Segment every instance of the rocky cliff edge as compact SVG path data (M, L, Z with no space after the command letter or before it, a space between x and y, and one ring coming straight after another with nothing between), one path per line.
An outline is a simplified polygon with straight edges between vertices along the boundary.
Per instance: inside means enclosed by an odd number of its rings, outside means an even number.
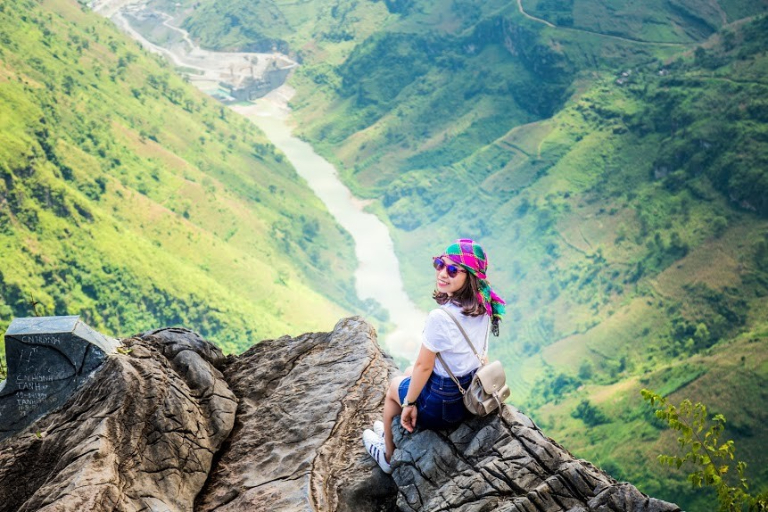
M64 406L46 415L20 433L0 442L0 511L259 511L486 511L535 512L628 511L680 511L675 505L645 496L632 485L616 481L586 461L580 460L543 434L530 419L508 404L501 415L472 419L451 432L418 431L410 435L397 427L392 477L383 474L362 448L361 432L380 417L387 381L398 372L392 360L380 351L373 328L359 317L340 320L331 333L314 333L263 341L239 356L224 357L218 349L188 329L161 329L123 340L122 353L111 355Z

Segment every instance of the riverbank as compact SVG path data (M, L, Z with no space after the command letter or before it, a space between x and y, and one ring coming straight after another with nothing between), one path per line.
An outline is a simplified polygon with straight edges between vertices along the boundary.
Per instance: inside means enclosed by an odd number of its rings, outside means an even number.
M382 340L388 351L399 360L413 361L417 353L426 314L418 309L404 291L399 264L387 226L376 216L364 210L369 202L356 198L340 180L334 167L316 153L309 144L293 136L289 102L296 91L284 84L257 100L228 105L235 111L254 122L286 157L342 227L350 233L354 241L358 267L355 276L357 296L363 301L373 299L386 311L393 328ZM194 44L186 31L170 23L173 17L164 12L148 10L145 5L131 0L105 0L94 4L94 9L109 18L148 50L165 56L200 90L216 98L222 82L235 88L243 79L260 80L270 67L293 68L298 64L280 53L264 54L207 51ZM132 26L128 16L134 19L143 19L143 23L155 23L176 34L175 38L169 38L167 48L150 41L141 33L149 29L147 25L141 32Z
M253 103L233 105L232 109L254 122L278 149L283 152L299 174L322 201L341 226L350 233L355 243L355 250L359 265L355 274L356 290L360 300L374 299L388 312L390 321L395 326L392 332L388 333L383 342L393 356L411 361L415 358L420 344L420 335L427 315L418 309L405 292L401 276L399 262L394 251L394 245L386 225L375 215L365 211L366 202L356 198L340 180L334 167L314 151L309 144L293 136L288 103L295 92L288 86L284 85Z

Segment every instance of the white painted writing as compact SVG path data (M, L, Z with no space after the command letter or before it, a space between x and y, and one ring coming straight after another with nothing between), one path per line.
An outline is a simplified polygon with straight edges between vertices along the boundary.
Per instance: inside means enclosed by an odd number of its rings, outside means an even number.
M21 341L25 343L30 343L48 345L57 345L61 344L61 339L59 336L47 334L42 334L38 335L26 335L21 337Z
M58 380L62 380L55 376L49 375L30 375L17 375L16 377L17 383L22 381L27 382L50 382Z
M22 382L17 384L17 388L20 390L45 391L49 389L51 385L44 383L40 382L20 381Z

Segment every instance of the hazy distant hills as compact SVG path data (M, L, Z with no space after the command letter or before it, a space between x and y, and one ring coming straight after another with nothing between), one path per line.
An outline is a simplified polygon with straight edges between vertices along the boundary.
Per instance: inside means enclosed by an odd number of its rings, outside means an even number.
M748 2L725 0L649 0L640 5L626 1L600 0L579 1L575 0L529 0L522 2L528 12L560 27L628 38L639 41L693 43L702 41L727 24L766 11L765 1Z
M710 510L711 496L690 493L687 481L656 466L655 454L675 447L674 438L656 428L637 392L646 385L674 397L702 400L727 417L740 454L750 463L750 475L766 486L768 347L768 115L768 25L765 2L717 1L636 2L547 0L442 2L425 0L373 2L343 0L330 5L323 2L201 2L183 24L206 45L219 48L281 45L304 62L291 81L299 89L294 105L302 134L336 165L355 193L375 200L373 208L391 224L412 297L429 308L432 274L427 260L454 236L473 236L484 242L490 252L493 282L511 303L495 353L514 371L514 401L524 404L554 438L651 494L677 501L688 510Z
M113 335L127 335L154 326L180 324L199 330L228 351L239 350L263 338L332 327L337 320L357 307L352 277L355 265L351 242L283 157L251 124L184 83L164 62L148 55L110 23L73 1L55 2L12 1L0 5L0 299L0 331L13 316L34 316L33 301L38 314L80 314L94 327Z

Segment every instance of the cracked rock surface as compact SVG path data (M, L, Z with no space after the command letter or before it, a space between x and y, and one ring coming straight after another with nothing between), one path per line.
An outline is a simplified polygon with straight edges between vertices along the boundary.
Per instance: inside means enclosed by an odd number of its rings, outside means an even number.
M676 505L646 496L629 483L619 483L587 461L576 459L556 442L546 437L530 419L511 406L505 405L501 416L495 414L484 418L473 418L451 432L418 431L408 435L402 427L394 429L397 448L393 457L393 476L399 488L397 508L404 511L436 511L563 512L681 512Z
M531 420L511 406L505 406L502 416L472 419L450 432L419 431L407 435L396 418L393 476L385 475L363 448L360 434L381 416L387 383L396 373L394 362L380 351L372 326L357 317L339 320L332 333L314 333L263 341L239 356L224 357L216 347L186 329L162 329L124 340L122 353L111 355L63 407L50 413L0 444L0 511L276 511L310 511L369 512L379 511L636 512L680 512L677 506L645 496L630 484L617 482L585 460L579 460L540 431Z
M386 385L395 368L392 360L384 356L376 343L375 333L370 325L358 318L340 320L332 333L312 333L293 338L286 337L261 342L227 364L224 371L227 380L240 401L235 428L207 485L198 501L197 511L212 511L272 510L277 511L360 511L393 510L397 491L391 478L374 469L375 463L364 451L360 434L381 416Z
M236 399L214 366L223 359L221 352L190 331L182 329L165 329L123 341L124 353L112 355L63 407L45 416L23 431L0 443L0 511L187 511L192 509L194 499L206 481L214 455L231 431L235 419Z

